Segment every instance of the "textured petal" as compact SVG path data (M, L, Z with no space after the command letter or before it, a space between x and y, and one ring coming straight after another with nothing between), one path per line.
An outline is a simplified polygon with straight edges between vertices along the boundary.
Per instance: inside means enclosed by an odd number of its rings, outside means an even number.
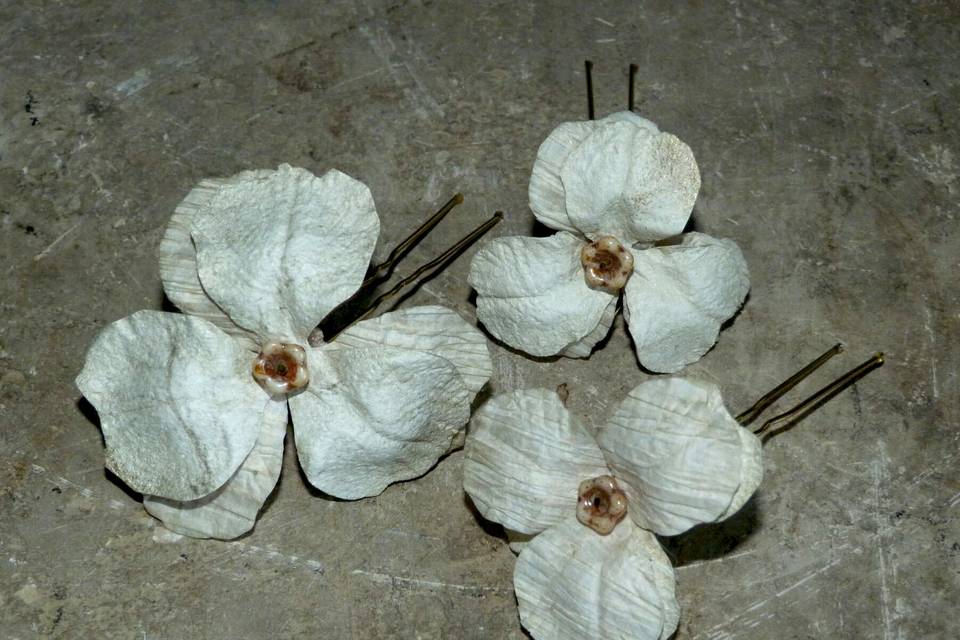
M618 298L611 296L610 302L604 311L596 328L578 341L568 346L562 351L562 355L572 358L589 358L595 346L609 334L612 325L617 313L617 306Z
M688 233L683 236L681 244L634 251L634 271L625 288L625 314L640 362L649 369L660 372L674 372L697 360L713 346L717 339L721 325L737 311L749 290L749 276L747 266L739 247L731 240L713 238L701 233Z
M213 323L219 328L241 340L246 348L253 350L256 345L255 335L237 325L213 302L202 288L197 271L196 250L190 234L194 215L203 210L222 187L233 182L262 178L273 172L268 171L246 172L227 180L207 179L194 188L177 207L169 222L159 249L159 270L165 293L170 300L185 313L200 317Z
M745 430L728 414L716 385L680 378L662 378L643 383L633 389L598 435L598 443L629 501L628 515L640 526L662 535L677 535L699 523L716 521L727 516L735 496L745 501L758 485L760 474L744 467L744 460L750 458L760 465L757 438Z
M528 189L529 205L537 219L550 228L576 233L576 229L567 216L564 188L560 175L564 162L570 154L596 127L597 123L592 120L582 122L567 122L560 125L553 130L540 146L534 164Z
M740 485L726 511L721 515L720 519L724 519L736 513L750 498L759 486L763 476L762 451L762 443L752 432L744 428L740 428L738 432L741 440L741 454Z
M180 534L196 538L208 538L229 539L239 537L253 528L259 511L276 484L281 472L283 453L283 444L287 423L287 408L285 400L273 400L265 406L262 416L262 423L258 439L253 449L233 476L221 487L209 495L196 501L182 502L144 495L144 506L149 513L163 522L164 526Z
M492 365L487 347L487 341L483 334L453 311L441 306L421 306L387 313L372 319L359 322L346 329L329 345L329 349L358 348L379 345L428 352L446 359L456 367L469 391L476 393L486 384L492 374Z
M469 282L478 291L477 308L478 318L493 335L509 345L535 356L555 355L595 331L614 297L606 292L590 289L586 284L579 254L584 241L568 233L562 232L547 238L506 237L493 240L478 252L471 263Z
M563 165L571 153L589 134L607 123L625 121L654 133L659 131L655 124L631 112L625 111L612 114L598 121L565 122L553 130L539 148L532 172L528 192L530 207L539 221L550 228L578 233L577 229L567 215L565 190L560 175Z
M660 132L656 124L649 120L640 116L634 112L630 111L621 111L612 113L596 122L603 124L605 123L622 122L627 122L639 127L647 130L654 135Z
M566 212L574 227L591 238L612 234L625 244L663 239L681 232L692 210L700 185L700 176L693 154L688 146L671 134L654 132L648 127L624 118L609 121L598 127L567 157L560 174L566 197Z
M544 389L518 390L494 397L477 411L471 423L465 447L464 487L483 516L519 533L535 534L575 513L579 483L583 480L608 473L604 459L593 438L582 425L563 405L556 392Z
M77 386L98 411L106 444L106 466L137 492L179 500L193 500L207 495L222 485L233 475L257 441L261 416L269 398L254 381L250 372L251 356L237 342L206 321L191 316L143 310L106 327L91 345L84 368L77 379Z
M289 398L299 460L311 484L331 495L346 499L356 499L379 494L391 483L421 476L433 466L468 420L473 393L469 392L453 364L444 358L424 352L389 347L358 349L314 349L307 353L314 378L304 393Z
M371 194L364 184L334 169L318 178L306 170L283 165L276 172L249 172L247 178L222 186L193 221L192 236L196 245L199 277L205 291L238 324L263 338L302 341L322 318L359 288L377 239L379 222Z
M624 299L624 312L641 364L655 372L672 373L697 360L713 346L720 332L720 326L739 309L750 288L750 276L740 248L731 240L713 238L700 232L683 235L681 244L634 251L633 275L627 283Z
M664 625L660 638L664 640L671 637L679 624L680 616L680 608L675 595L676 578L672 564L657 538L649 532L633 525L632 521L628 521L632 528L641 533L633 533L633 542L643 549L652 561L649 567L651 576L658 592L663 606L662 612Z
M677 607L672 588L672 570L653 536L626 521L620 524L608 536L600 536L571 517L539 535L527 544L519 555L514 572L514 583L522 625L538 640L577 640L600 638L607 640L655 640L668 637L675 628Z

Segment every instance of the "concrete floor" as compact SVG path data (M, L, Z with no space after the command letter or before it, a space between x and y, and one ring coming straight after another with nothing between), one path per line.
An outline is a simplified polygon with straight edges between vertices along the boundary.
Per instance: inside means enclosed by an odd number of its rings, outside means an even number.
M958 449L958 200L960 161L959 5L950 2L700 3L686 10L673 2L450 3L432 2L0 2L0 627L3 638L523 638L511 585L513 558L495 526L479 527L460 491L462 452L447 457L430 475L359 502L330 502L306 488L289 446L283 478L253 534L233 543L181 539L153 523L134 495L106 473L95 414L72 385L88 344L101 326L137 310L162 308L155 250L174 206L199 179L287 162L319 172L335 166L368 183L384 223L378 257L452 193L462 191L468 200L408 258L399 272L409 272L499 207L508 215L493 234L529 234L534 220L526 205L527 180L537 146L557 123L585 116L582 59L593 59L598 114L625 107L627 63L638 62L637 109L694 148L703 176L695 227L739 242L751 267L753 288L745 308L706 357L686 373L719 382L734 412L836 341L846 342L847 352L781 404L781 408L880 349L888 364L766 448L766 479L755 499L732 520L665 542L676 560L683 617L676 638L955 638L960 556ZM490 343L495 367L491 391L568 383L571 407L595 426L645 373L637 367L621 320L608 343L588 361L535 362ZM440 302L474 318L466 276L471 251L403 304Z

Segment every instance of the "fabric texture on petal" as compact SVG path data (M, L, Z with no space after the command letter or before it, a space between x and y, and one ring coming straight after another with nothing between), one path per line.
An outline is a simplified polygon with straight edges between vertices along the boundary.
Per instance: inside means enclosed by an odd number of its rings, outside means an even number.
M421 306L391 312L352 325L342 332L329 344L328 349L357 348L380 345L426 352L445 358L455 366L469 391L476 393L487 383L493 371L485 336L453 311L442 306Z
M287 423L287 408L285 400L273 400L265 406L258 440L252 450L236 472L224 485L209 495L196 501L182 502L144 495L144 506L149 513L163 522L165 527L180 534L196 538L234 539L253 529L258 513L275 486L280 475L283 458L283 444Z
M318 178L306 170L283 165L276 172L250 172L248 178L222 186L193 221L192 236L197 249L198 274L204 289L234 322L264 338L303 341L319 321L360 287L380 230L373 198L364 184L334 169Z
M557 354L593 332L597 328L614 295L587 287L579 254L584 241L569 233L561 232L547 238L505 237L495 239L482 248L472 260L468 283L478 292L477 307L478 318L493 335L509 345L535 356L548 356Z
M618 122L627 122L633 125L647 130L654 135L661 131L656 124L649 120L631 111L621 111L612 113L597 121L599 124Z
M742 472L745 451L753 445L741 438L742 429L725 408L718 388L714 384L680 378L648 380L634 388L607 423L599 431L597 441L629 502L628 514L637 525L663 535L677 535L700 523L717 521L725 516L744 479L752 485L753 475Z
M674 631L667 626L675 623L670 618L677 605L662 583L666 570L659 555L650 555L651 546L657 544L652 535L627 522L620 523L608 536L601 536L571 517L537 536L524 547L517 560L514 573L514 584L522 625L538 640L581 640L585 638L602 638L606 640L657 640L667 637Z
M741 455L740 484L729 506L719 519L724 519L739 511L754 493L761 483L763 475L762 452L762 444L759 438L746 428L740 428L738 432L741 440Z
M732 241L694 232L683 235L681 244L634 251L634 271L625 288L625 314L640 363L653 371L671 373L697 360L711 348L716 341L722 324L739 309L749 290L749 275L746 262L739 247Z
M328 494L345 499L356 499L379 494L391 483L418 477L430 469L468 420L473 394L468 390L453 364L444 358L424 352L390 347L357 349L313 349L308 352L308 361L314 377L304 393L289 398L297 449L301 465L311 484Z
M650 573L661 599L664 626L660 638L665 640L673 634L679 624L680 616L680 608L675 596L676 578L672 563L655 536L647 531L638 528L632 521L628 521L630 526L641 532L633 534L633 542L642 548L651 561L649 565Z
M529 205L535 216L541 223L553 229L577 233L577 230L567 215L564 188L560 175L564 163L572 151L598 126L594 121L565 122L555 128L544 141L539 148L532 172L528 189Z
M77 378L77 386L98 411L106 444L106 466L137 492L178 500L193 500L207 495L224 484L235 472L252 449L258 437L261 416L269 398L252 379L250 353L210 323L197 317L143 310L105 327L91 345L83 370Z
M588 334L576 342L568 346L562 351L562 355L572 358L587 358L591 355L593 348L609 334L618 310L617 305L619 298L611 296L611 299L607 307L604 311L596 328Z
M481 515L519 533L534 534L576 512L579 483L583 480L609 473L602 454L593 438L578 420L563 405L556 392L544 389L528 389L498 395L486 402L473 416L465 447L464 486Z
M566 194L561 174L564 164L574 149L593 132L606 124L617 122L626 122L655 134L660 131L654 123L632 112L625 111L612 113L600 120L567 122L556 127L548 136L539 148L532 172L528 190L530 208L539 221L550 228L576 233L580 233L567 214Z
M201 212L224 185L249 179L262 179L272 171L251 171L226 180L206 179L196 186L177 207L169 222L159 248L159 270L165 294L182 312L208 320L227 333L240 339L245 347L252 350L256 348L256 336L234 323L210 298L202 288L197 271L196 251L191 234L192 221L197 212Z
M608 122L592 131L567 158L560 174L566 198L566 211L573 226L592 239L605 235L613 235L625 244L655 241L675 235L682 231L691 212L700 186L700 175L692 152L688 146L672 134L652 132L648 127L624 118Z

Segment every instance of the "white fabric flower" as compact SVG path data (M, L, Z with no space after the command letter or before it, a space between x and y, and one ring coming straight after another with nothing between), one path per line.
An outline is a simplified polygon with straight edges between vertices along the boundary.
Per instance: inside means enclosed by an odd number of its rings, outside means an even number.
M496 338L533 356L563 355L586 358L611 327L621 289L624 293L625 314L641 365L658 372L673 372L699 359L716 341L721 325L739 309L749 289L749 276L743 254L734 242L694 232L682 234L700 187L700 175L691 149L679 139L631 112L620 112L598 121L564 123L555 129L539 148L529 186L529 205L540 222L560 232L547 238L508 237L492 240L473 258L469 280L478 293L477 317Z
M555 392L539 389L517 391L492 398L477 411L468 432L463 485L482 515L505 526L513 550L520 552L513 575L521 621L533 637L543 640L578 640L600 638L660 639L669 637L678 625L679 611L674 592L673 569L653 534L676 535L699 523L719 521L733 514L747 501L760 483L762 472L760 440L729 416L716 385L679 378L655 379L635 387L595 437L565 407Z
M483 335L450 310L433 306L401 310L352 325L331 342L310 348L306 338L319 321L360 287L379 233L379 220L367 186L334 169L319 178L305 170L283 165L278 170L248 171L227 180L204 180L177 208L161 244L161 275L167 295L186 315L143 310L105 327L92 344L76 384L99 413L106 446L106 466L143 495L146 509L174 531L196 537L234 538L250 530L279 476L289 408L300 461L309 482L330 495L350 500L380 493L388 484L422 475L443 455L468 420L471 400L490 377L491 365Z

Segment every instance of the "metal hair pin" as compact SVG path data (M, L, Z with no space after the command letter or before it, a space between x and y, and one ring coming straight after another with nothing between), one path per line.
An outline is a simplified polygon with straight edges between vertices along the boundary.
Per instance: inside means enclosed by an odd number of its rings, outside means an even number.
M359 301L370 292L374 286L390 278L397 263L415 246L456 206L463 202L463 195L457 193L435 213L396 246L384 261L373 267L355 294L335 308L311 333L308 340L312 347L329 341L354 323L370 317L379 305L413 283L426 280L438 273L501 220L504 214L499 211L438 256L417 269L410 275L402 279L388 291L357 308Z
M592 73L593 63L589 60L584 60L588 113L588 120L595 120L594 94L593 90ZM633 111L635 103L635 77L638 70L638 65L634 63L630 63L628 70L628 111Z
M820 389L813 394L790 409L771 418L752 432L757 435L766 434L763 439L764 443L776 435L787 431L825 403L884 363L884 354L879 352L861 364ZM842 344L837 344L763 396L748 409L736 417L737 422L745 427L754 421L762 412L833 357L843 351Z

